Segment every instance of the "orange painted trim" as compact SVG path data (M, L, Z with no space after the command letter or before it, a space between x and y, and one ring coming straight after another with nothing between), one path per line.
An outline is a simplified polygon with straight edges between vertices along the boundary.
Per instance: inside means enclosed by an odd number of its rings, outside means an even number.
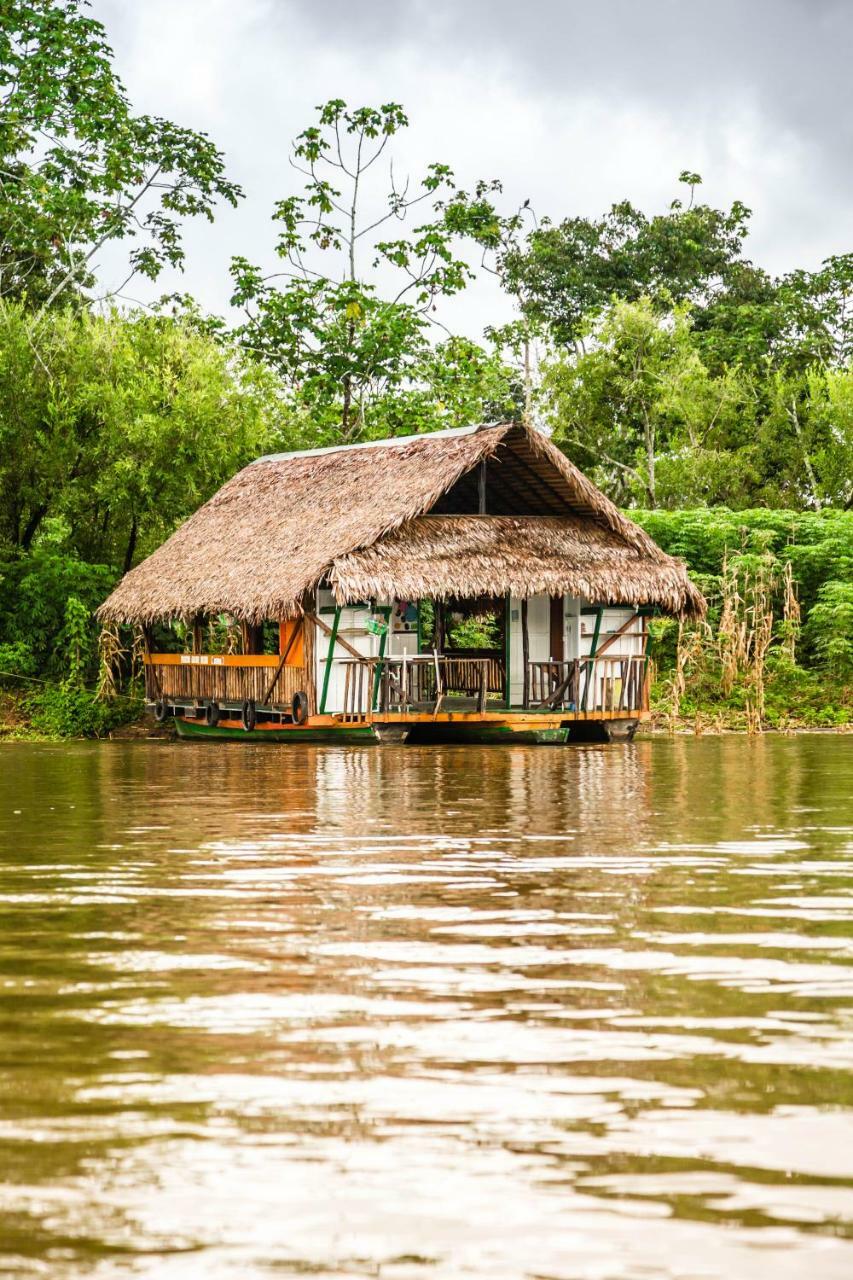
M285 666L292 667L304 667L304 647L303 618L299 618L282 621L279 625L279 654L283 655L287 650L288 645L295 629L299 628L300 633L292 644Z
M278 666L280 659L278 655L243 655L147 654L143 657L145 665L209 667L227 667L246 668L255 667L274 668Z
M268 721L257 724L253 732L274 731L289 731L297 734L306 729L340 729L368 727L372 724L406 724L489 723L502 726L511 731L523 732L535 729L550 729L564 727L569 722L629 720L646 721L651 717L647 711L627 712L612 712L564 713L552 715L527 715L519 713L488 713L481 715L475 712L440 713L435 717L429 713L400 713L374 714L371 720L345 721L339 716L332 714L312 716L301 725ZM217 725L222 728L243 728L240 719L221 719Z

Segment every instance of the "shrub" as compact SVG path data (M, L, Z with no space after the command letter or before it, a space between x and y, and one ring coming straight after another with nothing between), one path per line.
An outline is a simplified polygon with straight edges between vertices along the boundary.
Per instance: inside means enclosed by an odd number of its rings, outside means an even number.
M810 611L807 622L806 634L817 662L831 674L842 681L853 679L853 582L832 580L826 583L819 589L817 602Z
M6 676L33 676L37 669L36 660L31 648L25 641L18 641L0 644L0 684Z
M48 686L26 699L26 708L33 728L39 733L52 737L103 737L117 727L137 717L142 712L142 702L124 697L108 703L99 699L89 690L63 683Z

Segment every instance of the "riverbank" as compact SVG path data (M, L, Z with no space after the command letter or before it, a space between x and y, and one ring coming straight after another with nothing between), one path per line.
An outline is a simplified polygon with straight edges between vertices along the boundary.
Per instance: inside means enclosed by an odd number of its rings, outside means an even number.
M174 737L173 727L158 725L150 713L144 712L122 722L114 723L101 732L72 734L47 731L45 725L32 717L28 696L0 691L0 741L38 741L47 742L79 740L88 737L128 740L156 738L169 739ZM727 704L705 705L673 714L660 696L653 708L651 719L641 726L641 733L662 736L674 734L698 736L753 733L746 711L741 707ZM761 732L788 734L818 732L843 735L853 731L853 714L848 706L820 710L817 715L803 715L801 709L792 707L782 714L777 713L762 725Z

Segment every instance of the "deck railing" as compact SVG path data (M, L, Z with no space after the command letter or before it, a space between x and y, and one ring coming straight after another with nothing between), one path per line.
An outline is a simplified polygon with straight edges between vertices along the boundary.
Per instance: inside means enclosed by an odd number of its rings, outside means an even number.
M342 716L345 721L361 720L371 714L415 708L437 711L446 695L455 694L476 700L477 709L485 710L489 694L503 691L503 666L494 657L466 657L421 654L404 657L349 658L340 660L345 669Z
M530 707L561 709L583 712L639 712L648 710L647 660L644 656L609 657L583 658L570 661L529 662L528 667L528 691L527 702Z
M504 666L497 658L421 654L416 656L337 659L345 669L342 706L336 713L345 720L362 721L377 713L413 708L437 711L446 697L456 695L472 700L474 709L485 712L489 696L504 693ZM174 700L237 706L250 699L260 706L289 707L295 692L306 689L305 667L283 665L277 655L218 655L150 654L145 659L146 696L149 701ZM648 710L647 660L643 657L607 657L527 663L526 708L584 713L628 713Z
M149 654L145 659L145 677L146 699L151 702L173 699L238 705L251 699L259 706L266 704L289 707L294 693L305 688L305 667L282 665L278 655Z

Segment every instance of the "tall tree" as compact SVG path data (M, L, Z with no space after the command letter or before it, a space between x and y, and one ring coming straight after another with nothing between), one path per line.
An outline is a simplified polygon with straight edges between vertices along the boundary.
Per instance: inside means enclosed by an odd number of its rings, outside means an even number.
M89 15L87 0L0 0L0 296L22 298L32 305L51 305L91 286L98 253L110 241L131 241L128 271L155 279L165 265L180 267L184 259L180 220L197 214L210 219L217 199L236 204L241 189L225 177L223 156L205 135L154 116L134 114L113 65L103 26Z
M351 109L338 98L318 108L318 122L297 136L290 161L304 180L303 194L288 196L277 204L274 216L281 229L276 249L281 269L267 275L243 257L233 261L234 303L246 309L242 341L282 373L317 430L344 441L388 431L395 416L395 398L423 388L433 366L429 332L439 301L462 291L474 274L464 251L465 242L496 247L501 225L491 200L498 183L479 182L471 194L459 188L447 164L431 163L418 183L397 179L392 162L387 168L387 186L379 179L392 140L409 123L401 105L395 103ZM421 397L422 416L407 428L442 425L444 401L436 395L431 414ZM444 349L446 360L464 354L461 346L451 344ZM497 374L499 363L486 360L490 374ZM452 380L445 379L441 392L452 390ZM463 349L470 369L471 345ZM404 235L403 224L416 224Z
M751 210L737 200L727 210L694 201L701 177L685 170L679 177L690 193L689 199L676 198L665 213L648 216L627 200L612 206L600 219L575 217L552 223L546 219L522 241L516 233L507 237L499 260L504 284L519 300L525 319L560 347L581 348L590 323L616 301L649 300L657 314L667 314L680 304L690 304L693 326L705 363L714 373L736 364L759 371L771 367L802 372L812 363L845 364L853 355L853 254L830 257L814 272L798 270L776 279L750 261L745 252Z
M649 298L635 303L616 303L597 324L580 336L589 342L589 350L561 352L545 364L542 398L556 441L618 501L653 506L686 500L698 503L730 500L742 476L745 461L731 455L733 429L738 422L747 422L751 408L746 386L735 373L714 378L700 360L686 308L677 309L672 322L662 322Z
M684 305L667 316L659 315L650 299L615 303L583 333L585 350L559 350L545 363L541 401L556 441L619 502L668 507L722 504L738 508L754 505L819 508L853 503L853 370L813 364L804 371L745 367L737 364L716 371L706 363L703 336L694 329L691 310Z
M666 310L682 302L707 303L729 284L734 270L744 271L742 252L751 211L737 201L726 211L693 202L701 177L685 171L679 176L690 192L689 203L676 199L665 214L649 217L626 200L614 205L602 218L569 217L556 224L545 219L521 243L516 237L508 241L500 261L505 286L518 297L527 318L543 327L558 344L570 346L583 341L583 332L591 317L598 315L615 299L634 301L646 296L657 310Z

